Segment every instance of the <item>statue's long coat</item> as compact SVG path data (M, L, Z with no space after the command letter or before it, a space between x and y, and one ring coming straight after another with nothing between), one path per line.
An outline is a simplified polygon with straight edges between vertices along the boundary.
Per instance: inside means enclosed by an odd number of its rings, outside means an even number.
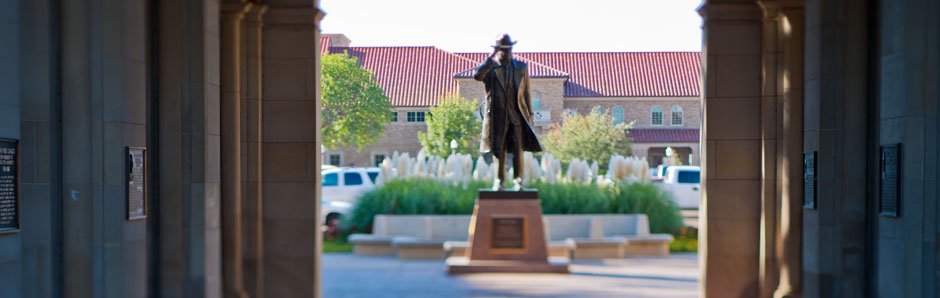
M499 78L503 75L504 70L492 59L488 59L477 68L475 79L484 83L486 92L486 99L482 106L483 110L483 120L480 152L500 152L504 145L506 126L511 124L508 116L507 91L515 91L518 109L517 113L525 120L522 124L522 146L524 151L538 152L543 150L532 128L533 113L531 109L530 80L526 64L517 60L512 59L514 85L517 90L505 90L506 87L502 85ZM512 133L510 129L508 133Z

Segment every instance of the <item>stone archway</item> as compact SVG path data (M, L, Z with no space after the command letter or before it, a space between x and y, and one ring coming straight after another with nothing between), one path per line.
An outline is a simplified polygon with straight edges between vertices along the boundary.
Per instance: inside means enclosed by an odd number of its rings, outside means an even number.
M319 21L323 16L315 0L89 1L13 0L1 49L12 65L2 72L13 79L0 85L0 137L19 140L23 173L19 230L0 232L0 271L14 277L0 281L10 295L54 296L58 293L91 296L222 296L222 291L270 296L319 297L320 234L317 225L320 156L318 112ZM701 225L702 294L706 297L860 296L864 294L919 297L937 292L939 206L936 202L937 87L940 8L935 1L864 1L864 5L842 1L799 0L706 0L699 12L704 16L701 153L704 180ZM146 221L126 219L123 149L147 145L152 173L150 212ZM818 166L818 176L808 177L807 208L802 208L801 167L805 159ZM903 143L904 155L880 154Z
M799 293L800 204L801 200L798 181L801 173L799 160L802 152L802 89L802 1L771 1L751 2L707 0L699 11L704 17L703 36L703 125L700 149L703 169L703 207L700 219L701 233L702 292L704 297L766 297Z

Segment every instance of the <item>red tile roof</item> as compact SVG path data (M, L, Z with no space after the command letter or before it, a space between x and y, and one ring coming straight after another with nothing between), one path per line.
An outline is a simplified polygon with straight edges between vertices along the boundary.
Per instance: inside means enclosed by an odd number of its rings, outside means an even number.
M422 47L330 47L330 53L342 53L347 50L349 55L358 58L360 65L373 72L385 93L390 99L393 106L402 107L415 107L436 105L441 98L458 92L458 82L453 79L453 75L458 72L476 66L475 62L434 47L426 46Z
M522 57L513 57L520 61L526 63L531 78L568 78L570 74L547 66ZM454 78L472 78L476 72L476 65L474 67L460 72L454 75ZM479 64L483 63L483 61L489 55L484 53L475 53L471 56L462 56L472 60Z
M324 36L320 38L320 54L321 56L325 54L329 51L331 43L331 38L327 36Z
M514 57L527 63L533 78L567 78L564 89L564 97L697 97L700 93L701 56L699 52L636 52L587 53L572 52L568 53L514 53ZM348 52L359 59L361 65L372 71L394 106L406 107L433 106L443 97L458 92L458 85L454 78L464 78L472 76L474 67L478 66L488 54L484 53L452 53L428 46L422 47L331 47L331 37L323 36L320 41L321 54Z
M565 53L513 53L514 56L524 58L567 73L571 76L565 85L564 96L569 97L697 97L700 93L701 56L699 52L613 52L595 53L567 52ZM456 54L480 62L486 54L480 53L458 53Z
M633 143L668 143L672 142L685 143L695 143L699 142L699 129L675 129L663 128L661 129L629 129L627 135Z

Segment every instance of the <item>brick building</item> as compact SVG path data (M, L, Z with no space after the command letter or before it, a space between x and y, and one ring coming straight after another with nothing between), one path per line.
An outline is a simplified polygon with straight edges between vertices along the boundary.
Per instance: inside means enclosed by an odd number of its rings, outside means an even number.
M667 147L675 148L684 163L699 164L700 89L701 56L698 52L574 52L566 53L535 53L514 53L515 58L527 63L530 72L536 133L546 132L551 124L560 122L566 113L586 113L598 107L609 113L619 122L634 122L633 128L626 132L633 143L633 156L646 156L652 167L661 164ZM326 151L324 163L337 165L374 166L394 152L409 152L414 156L421 147L416 132L424 131L428 110L446 95L457 93L468 100L485 98L483 84L472 79L474 68L487 58L488 53L451 53L431 46L413 47L349 47L350 39L341 34L326 34L321 37L321 52L345 53L358 58L362 66L373 72L394 106L392 119L382 137L377 143L358 152L351 146Z

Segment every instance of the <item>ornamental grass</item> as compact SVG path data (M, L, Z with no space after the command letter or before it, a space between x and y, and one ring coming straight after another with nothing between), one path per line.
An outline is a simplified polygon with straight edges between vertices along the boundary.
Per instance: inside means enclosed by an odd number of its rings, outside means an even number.
M682 220L679 209L671 198L670 194L651 184L623 182L608 186L599 185L595 183L546 183L537 181L527 185L528 188L538 189L544 214L646 214L649 219L651 233L666 233L678 231L682 226ZM374 214L400 215L421 215L472 214L477 191L488 187L487 182L471 181L456 184L429 178L408 178L406 179L394 179L362 195L349 218L343 223L346 229L359 232L370 232Z

